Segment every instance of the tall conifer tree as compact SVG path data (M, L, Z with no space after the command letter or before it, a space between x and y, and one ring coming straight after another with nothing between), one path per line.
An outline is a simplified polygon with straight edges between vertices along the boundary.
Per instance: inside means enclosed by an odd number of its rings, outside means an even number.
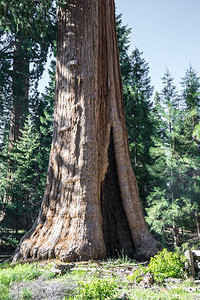
M9 93L6 95L8 102L10 112L9 129L9 149L12 149L14 141L17 141L24 123L26 117L28 113L30 92L33 87L33 82L41 76L43 68L43 66L47 59L47 54L49 47L55 39L55 8L52 1L35 1L31 0L23 1L12 0L10 1L0 0L0 13L1 17L0 24L0 65L1 73L5 75L1 77L2 81L0 83L1 89L5 90L5 86L10 82ZM5 98L4 94L0 94L3 100ZM6 77L10 81L5 82Z

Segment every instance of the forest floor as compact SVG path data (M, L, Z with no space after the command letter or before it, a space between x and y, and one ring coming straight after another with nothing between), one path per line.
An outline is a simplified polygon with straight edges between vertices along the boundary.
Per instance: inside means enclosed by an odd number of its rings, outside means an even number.
M43 262L20 264L16 266L4 266L0 267L0 300L29 300L33 299L38 300L51 300L82 299L86 300L93 299L99 300L103 299L124 300L139 299L137 300L147 299L166 300L170 299L185 300L196 299L200 300L200 281L188 279L166 279L161 284L144 281L143 276L140 283L136 283L133 276L134 272L140 267L136 262L127 262L116 260L110 260L106 262L78 262L71 264L65 264L55 260Z

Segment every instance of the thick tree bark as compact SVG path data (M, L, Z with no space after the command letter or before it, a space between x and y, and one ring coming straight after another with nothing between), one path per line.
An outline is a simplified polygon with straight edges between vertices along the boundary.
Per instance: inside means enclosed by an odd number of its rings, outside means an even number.
M32 258L44 259L56 257L64 261L96 259L101 259L107 256L115 256L117 251L124 250L128 255L146 259L155 254L160 248L160 244L155 241L149 231L143 215L143 211L139 198L137 185L130 161L122 98L122 88L115 23L115 9L113 0L72 0L66 2L66 5L58 10L58 28L56 89L53 138L45 193L40 214L33 228L25 235L15 253L13 260Z

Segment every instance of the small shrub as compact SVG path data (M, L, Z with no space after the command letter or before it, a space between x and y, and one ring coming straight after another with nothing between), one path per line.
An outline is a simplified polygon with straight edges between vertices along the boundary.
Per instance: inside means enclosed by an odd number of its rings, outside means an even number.
M157 282L161 282L166 278L183 278L185 273L184 273L183 269L185 261L185 257L184 256L180 256L179 253L175 252L168 252L165 248L163 251L158 253L158 254L151 258L149 265L146 267L141 267L136 270L133 274L128 276L128 280L135 281L136 277L148 273L146 272L151 272L154 276L155 281ZM137 282L138 282L143 279L142 278L138 278Z
M150 262L147 268L147 271L149 271L155 275L159 275L160 274L164 276L166 278L183 278L184 273L183 269L185 261L185 260L184 256L179 255L179 253L175 252L168 252L165 248L163 251L158 253L158 254L151 258Z
M33 294L29 288L23 288L22 293L20 299L21 300L31 300L33 298Z
M19 240L13 235L11 234L8 236L2 236L2 241L6 244L12 247L17 247L18 243L19 245Z
M75 299L83 299L85 300L96 299L100 300L105 299L109 297L112 297L115 293L116 285L114 281L111 281L107 279L100 279L96 280L91 281L93 282L87 283L81 283L81 287L78 295Z
M146 270L144 267L140 267L134 271L133 274L127 276L127 279L133 282L140 283L138 282L142 281L142 277L136 278L141 275L146 274L147 271Z

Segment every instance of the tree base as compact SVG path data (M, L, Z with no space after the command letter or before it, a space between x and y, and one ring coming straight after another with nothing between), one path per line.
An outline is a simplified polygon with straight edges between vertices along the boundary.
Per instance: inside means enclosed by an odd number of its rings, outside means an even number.
M98 245L93 245L89 242L74 245L74 244L66 246L62 243L54 247L52 245L46 244L39 246L33 245L30 239L27 239L26 234L18 247L15 251L11 259L13 263L21 260L25 261L29 259L36 260L46 260L55 258L60 260L64 262L81 261L98 260L102 260L111 257L106 255L106 252L104 244L97 246ZM142 244L136 251L127 253L123 248L121 252L133 259L140 261L144 261L148 260L158 252L162 250L162 246L153 237ZM112 258L120 254L117 250L116 254Z
M32 243L26 240L22 244L20 247L18 247L13 255L12 260L13 264L19 260L23 260L25 261L29 259L36 260L46 260L55 258L60 260L64 262L80 261L97 260L103 260L105 257L105 250L103 246L98 248L93 245L89 242L79 245L72 245L67 247L61 243L55 247L53 247L50 245L33 246Z
M150 260L150 258L157 254L157 253L163 249L161 244L158 242L152 237L153 238L151 238L143 243L142 245L138 247L134 255L134 258L139 261L145 261Z

